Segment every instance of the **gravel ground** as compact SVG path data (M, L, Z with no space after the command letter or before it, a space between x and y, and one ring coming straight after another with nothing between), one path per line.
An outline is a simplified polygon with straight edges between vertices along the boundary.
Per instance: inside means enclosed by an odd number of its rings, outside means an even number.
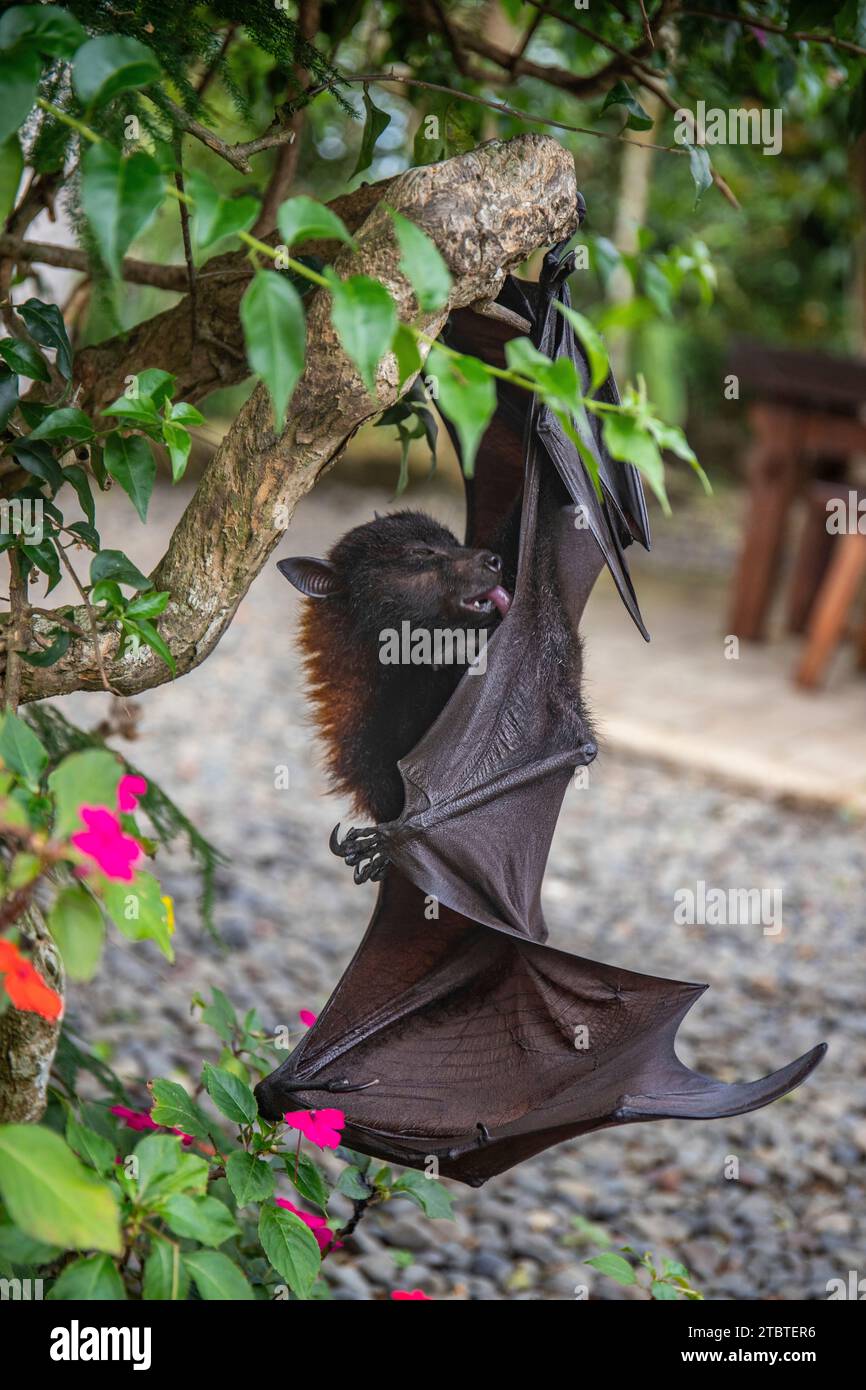
M620 1299L647 1294L621 1288L582 1262L599 1248L598 1225L612 1241L683 1261L707 1299L825 1298L827 1281L864 1267L866 1123L866 1016L862 1010L863 828L830 813L795 811L602 749L587 788L569 792L545 880L552 943L621 966L713 985L681 1028L680 1051L685 1062L727 1080L760 1076L826 1038L831 1051L816 1075L790 1097L753 1115L704 1123L666 1121L605 1132L551 1150L475 1191L452 1184L457 1221L431 1223L402 1201L370 1213L357 1232L356 1246L327 1261L335 1297L362 1301L416 1285L439 1299L573 1299L582 1285L596 1298ZM373 886L358 889L327 849L327 835L344 806L326 795L307 718L292 639L296 608L292 593L271 565L256 582L225 641L201 670L144 698L143 734L129 754L173 795L208 836L232 857L219 876L218 923L229 950L224 954L200 931L194 911L195 888L182 855L163 855L157 867L176 904L178 961L172 968L147 944L113 943L97 981L74 992L73 1014L87 1036L112 1042L116 1067L128 1077L189 1076L212 1047L212 1035L190 1018L189 997L219 984L240 1007L257 1006L267 1026L297 1027L297 1009L321 1007L353 951L373 906ZM712 886L782 888L784 930L774 937L753 926L674 926L674 892L701 879ZM282 553L316 553L387 498L336 483L324 485L302 506ZM102 523L104 544L123 544L140 564L150 561L183 496L166 490L153 499L157 525L132 534L125 504L108 499ZM75 696L62 703L70 717L96 724L103 696ZM447 496L423 504L456 521L458 508ZM275 773L287 765L291 788L276 790ZM726 1178L732 1156L739 1161L739 1179Z

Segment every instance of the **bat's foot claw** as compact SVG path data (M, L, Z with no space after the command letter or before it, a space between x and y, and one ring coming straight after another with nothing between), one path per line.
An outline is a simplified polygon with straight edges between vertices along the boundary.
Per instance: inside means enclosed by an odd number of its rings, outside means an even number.
M354 883L359 884L369 881L377 882L383 877L390 860L388 833L381 827L359 827L349 830L341 842L339 838L339 823L331 833L329 844L332 853L344 859L347 865L354 868Z

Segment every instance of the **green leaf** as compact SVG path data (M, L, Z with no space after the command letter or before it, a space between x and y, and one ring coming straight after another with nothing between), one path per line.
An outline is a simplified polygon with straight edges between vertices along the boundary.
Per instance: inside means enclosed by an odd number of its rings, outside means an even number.
M87 1249L119 1254L122 1246L117 1206L111 1187L83 1166L59 1135L41 1126L20 1124L0 1126L0 1193L13 1223L33 1237L69 1249Z
M115 1147L108 1139L82 1124L70 1114L66 1127L66 1140L72 1150L86 1163L104 1176L112 1175L115 1165Z
M73 354L62 315L57 305L47 304L36 298L31 298L17 307L17 311L33 338L43 346L55 349L57 368L68 381L72 376Z
M182 1086L168 1080L160 1079L153 1082L152 1091L155 1101L150 1115L154 1122L170 1128L175 1128L200 1139L209 1139L212 1126L195 1104Z
M112 1259L106 1254L97 1254L78 1259L66 1266L57 1279L53 1281L47 1295L48 1300L61 1301L124 1301L127 1296L121 1277Z
M193 233L198 250L204 250L224 238L248 230L255 220L260 208L260 200L251 194L230 198L220 193L212 180L194 171L189 178L189 190L193 199Z
M641 105L625 82L620 80L608 91L601 109L602 113L613 105L622 105L627 111L626 127L631 129L640 130L647 130L652 128L653 120Z
M354 245L354 241L341 219L327 207L307 195L299 195L284 202L278 210L277 225L284 242L290 249L298 243L315 239L336 239L349 245Z
M217 1247L241 1231L227 1206L212 1196L193 1196L186 1194L176 1194L166 1201L162 1214L170 1229L179 1236L195 1240L210 1247Z
M0 142L4 143L24 122L30 114L35 104L41 72L41 64L38 54L33 50L24 50L11 53L0 53Z
M258 1108L252 1091L236 1076L224 1069L205 1062L202 1075L206 1089L214 1103L221 1112L237 1124L253 1124L258 1114Z
M3 367L0 371L0 430L5 430L9 420L18 403L18 377Z
M350 177L354 177L368 168L372 162L375 146L379 137L391 122L391 116L375 106L369 95L369 87L365 84L363 90L363 98L365 114L365 122L358 159Z
M376 372L380 359L390 348L397 321L397 311L393 300L383 285L365 275L355 275L342 282L333 274L328 277L332 296L331 317L344 349L357 368L370 394L375 396Z
M120 35L101 35L85 42L75 56L72 72L72 84L76 95L86 109L101 106L123 91L138 88L160 80L162 74L160 65L154 53L136 38Z
M623 1286L629 1286L637 1283L636 1273L630 1263L621 1255L614 1253L604 1253L584 1261L589 1265L595 1268L601 1273L612 1278L619 1284Z
M140 398L147 398L158 408L163 408L173 395L176 388L176 378L170 373L162 369L150 368L139 372L135 378Z
M213 1029L224 1043L230 1044L233 1040L237 1017L233 1006L225 993L216 987L212 987L212 1002L203 1008L201 1017L203 1022Z
M50 380L50 374L46 363L40 352L22 340L9 337L0 340L0 354L13 372L32 379L46 382Z
M37 791L44 771L48 762L48 754L38 737L20 717L10 711L0 715L0 757L7 768L18 775L32 791Z
M23 167L23 158L20 144L17 134L11 133L0 145L0 222L4 221L14 205Z
M293 1213L274 1204L266 1204L261 1209L258 1228L259 1238L265 1253L272 1266L295 1294L302 1299L308 1298L321 1264L319 1247L309 1228Z
M275 1179L272 1169L265 1161L248 1152L236 1151L229 1156L226 1166L226 1177L239 1208L254 1202L264 1202L273 1195L275 1188Z
M94 557L90 569L91 584L95 584L104 579L114 579L117 583L129 586L137 590L149 590L153 588L152 581L141 573L133 563L122 552L115 550L104 550Z
M35 668L46 669L57 663L65 654L69 647L71 640L71 635L67 629L55 628L51 634L54 639L49 647L40 651L28 652L19 652L21 659Z
M400 266L412 285L419 308L423 312L435 311L446 304L452 285L452 276L441 254L433 241L409 219L393 209L387 208L394 223L396 235L401 251Z
M50 581L46 590L47 595L60 581L60 562L53 539L48 538L38 543L20 543L20 553L26 557L32 565L47 575Z
M42 54L64 58L69 58L88 36L77 19L66 10L54 5L31 4L14 6L7 10L0 20L0 50L15 48L31 48Z
M183 1261L179 1245L175 1242L159 1237L153 1237L151 1244L151 1250L145 1263L142 1290L142 1298L146 1301L185 1301L189 1288L189 1275Z
M139 617L130 621L124 620L124 627L135 634L148 646L157 653L167 666L174 676L176 673L176 664L175 659L168 645L153 625L145 618Z
M148 508L157 472L156 460L148 442L140 435L122 435L118 432L112 432L105 440L104 461L107 472L124 490L130 498L142 522L146 521Z
M712 166L706 150L703 146L695 146L688 143L689 157L689 165L696 191L694 207L696 209L703 194L713 184Z
M673 1286L662 1281L654 1280L651 1284L651 1295L654 1300L663 1301L676 1301L679 1296L677 1289Z
M410 377L416 375L423 365L415 336L405 324L398 323L391 345L391 349L395 354L398 367L399 389L403 388Z
M433 376L438 384L438 390L432 393L441 411L454 425L460 442L464 474L468 477L473 476L475 458L478 447L496 408L496 392L493 380L482 364L472 357L462 356L455 360L433 347L427 359L427 374Z
M189 403L181 401L171 406L170 417L171 421L180 423L186 426L197 426L204 423L205 417L198 409Z
M603 424L603 439L610 453L614 458L633 464L646 478L661 503L666 514L671 514L664 481L664 464L655 440L647 430L641 427L633 417L622 411L612 411L604 413Z
M54 828L55 837L64 838L83 828L79 812L81 806L103 806L115 811L117 804L117 788L123 773L123 767L117 757L106 749L89 749L67 755L51 773L48 779L48 789L55 799L56 810Z
M183 1192L206 1195L209 1169L206 1159L183 1148L178 1136L150 1133L139 1141L134 1150L138 1167L136 1206L151 1208L170 1196Z
M173 961L174 955L165 905L160 884L151 874L145 871L137 871L131 881L105 880L101 886L103 900L110 917L119 930L131 941L150 939L155 941L162 953L169 961Z
M301 1196L324 1212L329 1199L329 1189L327 1181L315 1162L304 1153L286 1155L285 1170ZM369 1195L369 1189L365 1189L364 1195Z
M101 959L105 936L104 920L96 902L81 885L70 885L61 890L52 905L48 918L48 927L60 951L67 974L72 980L89 981L93 977Z
M371 1188L358 1168L352 1164L341 1171L336 1184L336 1190L340 1192L354 1200L360 1200L370 1196ZM287 1157L287 1171L290 1162Z
M86 414L76 407L63 407L49 413L29 436L30 441L71 439L80 442L88 440L93 437L95 431L92 423Z
M72 486L75 491L82 509L92 530L95 520L95 506L89 479L83 468L74 464L63 469L63 479Z
M126 158L106 142L87 148L81 160L81 204L95 237L102 258L111 274L119 278L123 256L135 238L140 233L162 203L164 196L164 179L157 162L144 150L136 150Z
M453 1219L453 1204L451 1196L439 1181L428 1177L423 1172L409 1171L401 1176L393 1186L394 1195L401 1194L410 1197L430 1219Z
M183 1262L196 1287L201 1299L208 1301L249 1301L255 1297L245 1276L235 1263L223 1254L213 1251L196 1251L184 1254Z
M56 460L50 446L42 442L30 443L31 435L22 439L13 441L12 452L18 463L33 476L48 484L53 494L61 488L65 480L63 472Z
M558 301L554 301L556 308L567 318L586 354L590 369L592 389L596 391L604 383L610 372L608 353L599 334L592 323L580 312Z
M169 591L153 591L133 599L126 605L125 612L128 617L148 618L159 616L166 608L171 596Z
M172 480L176 483L181 479L186 469L191 449L191 437L187 429L175 421L164 421L162 429L164 444L168 450L172 469Z
M303 370L306 344L306 325L301 299L291 282L274 272L257 271L241 302L240 314L250 366L265 382L273 402L277 429L282 431L286 409Z
M52 1262L62 1253L60 1247L37 1240L10 1224L4 1222L0 1227L0 1259L5 1259L15 1264L36 1267Z

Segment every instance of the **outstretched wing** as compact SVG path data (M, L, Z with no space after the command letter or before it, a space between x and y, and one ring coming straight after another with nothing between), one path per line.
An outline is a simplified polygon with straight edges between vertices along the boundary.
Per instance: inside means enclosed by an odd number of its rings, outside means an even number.
M434 1162L442 1174L476 1185L550 1145L600 1128L661 1117L708 1118L737 1114L769 1103L800 1083L824 1055L822 1046L759 1081L728 1085L689 1070L675 1055L675 1036L681 1020L707 986L660 979L591 961L505 933L485 929L446 909L431 922L425 895L397 874L381 886L377 909L362 945L318 1020L282 1068L261 1084L256 1093L263 1115L275 1119L287 1110L339 1104L348 1118L343 1142L360 1152L430 1171Z

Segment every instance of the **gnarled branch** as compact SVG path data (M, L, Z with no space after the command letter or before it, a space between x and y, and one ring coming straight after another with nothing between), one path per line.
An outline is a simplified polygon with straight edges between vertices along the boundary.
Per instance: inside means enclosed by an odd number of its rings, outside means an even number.
M389 353L380 364L373 399L342 349L330 318L330 296L321 290L312 297L307 314L307 360L281 435L274 434L271 403L263 387L256 388L217 450L176 529L152 579L173 596L159 626L183 675L204 660L229 626L242 597L287 528L296 503L335 460L360 425L399 398L396 359ZM436 242L454 277L448 304L442 310L419 317L411 286L401 270L392 221L378 198L356 232L357 248L342 248L334 263L339 275L363 273L381 280L395 298L401 320L415 320L430 337L438 334L450 310L495 297L506 273L540 246L568 237L578 226L577 191L572 157L548 136L524 135L506 142L495 141L448 161L407 171L389 183L387 202L420 226ZM21 701L102 686L91 642L77 640L53 667L29 668L21 673ZM168 670L149 648L120 657L118 632L106 631L100 642L101 660L113 689L131 695L169 680ZM155 349L147 365L171 366ZM137 370L128 359L113 370ZM186 394L196 395L195 383L186 383ZM77 612L74 621L85 627L84 615Z

